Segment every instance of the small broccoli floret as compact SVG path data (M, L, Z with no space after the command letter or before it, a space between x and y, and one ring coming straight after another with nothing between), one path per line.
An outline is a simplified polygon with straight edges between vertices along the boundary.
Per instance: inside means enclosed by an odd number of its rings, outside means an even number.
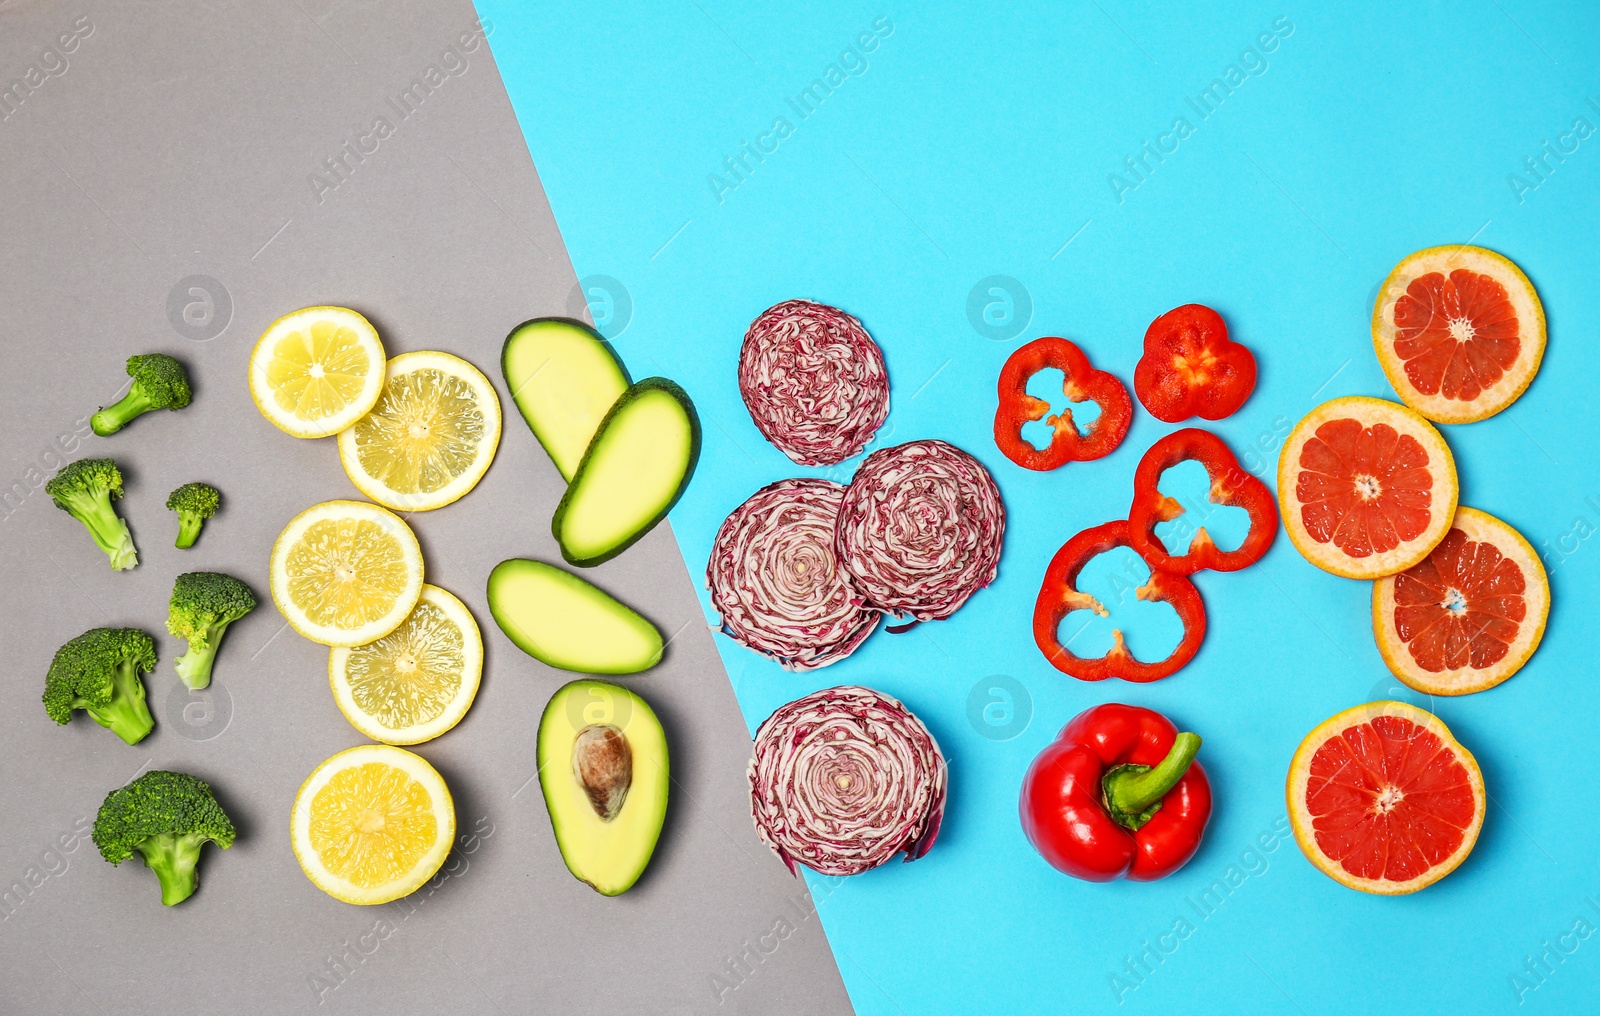
M177 673L186 685L194 690L208 687L216 654L228 626L254 609L257 602L249 587L231 576L212 572L190 572L177 576L169 606L168 630L170 634L188 639L187 652L175 661Z
M175 546L179 548L189 548L195 543L205 521L214 515L218 509L221 495L216 488L202 482L193 482L182 485L171 493L166 503L167 508L178 513L179 521L179 530Z
M48 715L60 725L70 722L74 710L83 709L102 726L111 730L130 745L140 742L155 725L146 703L145 688L140 675L152 671L158 662L152 638L141 630L130 628L95 628L68 642L57 651L47 674L43 701Z
M96 543L108 556L113 570L131 569L137 565L137 552L126 523L117 514L110 501L123 495L122 475L115 462L108 458L91 458L68 463L44 486L58 507L82 522Z
M210 841L227 850L237 835L232 822L216 800L209 785L192 775L155 769L140 776L127 785L108 794L99 811L91 836L105 860L116 866L137 851L161 883L163 904L170 907L192 896L198 884L196 867L203 844Z
M125 369L134 382L127 394L115 404L102 409L91 417L91 427L95 434L105 436L115 433L142 414L158 409L176 410L188 406L191 400L191 388L186 370L178 360L164 354L131 355Z

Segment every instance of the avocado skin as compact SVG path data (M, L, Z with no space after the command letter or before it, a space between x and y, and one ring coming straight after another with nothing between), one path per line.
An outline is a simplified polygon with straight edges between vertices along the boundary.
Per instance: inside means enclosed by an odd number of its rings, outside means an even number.
M561 551L564 560L577 567L591 567L608 561L624 552L650 531L666 517L684 493L697 465L702 443L701 429L694 403L682 387L665 377L649 377L633 384L615 403L597 428L595 437L580 463L552 518L552 533ZM571 555L561 539L561 528L572 494L580 481L603 435L615 416L631 402L649 390L665 391L685 408L690 427L690 448L684 476L673 496L660 512L622 543L599 555L586 559Z

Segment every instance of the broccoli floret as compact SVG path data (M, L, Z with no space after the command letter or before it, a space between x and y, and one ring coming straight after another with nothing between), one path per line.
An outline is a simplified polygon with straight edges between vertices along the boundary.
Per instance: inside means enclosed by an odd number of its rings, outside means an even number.
M154 722L146 703L145 687L140 675L152 671L158 663L153 641L145 632L130 628L95 628L66 643L56 653L47 674L43 702L48 715L60 725L70 722L74 710L83 709L96 721L133 746L151 732Z
M221 495L216 488L202 482L193 482L182 485L171 493L166 503L167 508L179 514L179 530L175 546L179 548L189 548L195 543L205 521L214 515L218 509Z
M164 353L129 356L125 369L134 382L127 394L115 404L102 409L91 417L91 427L95 434L105 436L115 433L142 414L157 409L177 410L188 406L191 400L191 388L186 370L179 361Z
M57 506L82 522L96 543L108 555L112 570L131 569L137 565L137 552L126 523L117 514L110 501L123 495L122 475L115 462L108 458L91 458L68 463L44 486Z
M216 800L209 785L192 775L155 769L140 776L127 785L108 794L99 811L91 836L105 860L116 866L137 851L161 883L163 904L170 907L192 896L198 884L196 869L202 847L208 840L227 850L237 835L232 822Z
M188 639L187 652L175 661L177 673L186 685L194 690L208 687L215 657L227 627L253 610L258 602L249 587L231 576L212 572L190 572L177 576L169 606L168 630L170 634Z

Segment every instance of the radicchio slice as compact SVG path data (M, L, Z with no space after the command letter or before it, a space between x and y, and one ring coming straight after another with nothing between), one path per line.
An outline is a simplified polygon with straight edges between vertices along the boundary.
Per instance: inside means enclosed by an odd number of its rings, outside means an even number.
M786 668L799 671L822 667L849 656L875 628L881 613L867 607L845 578L834 551L835 523L845 487L822 479L785 479L760 489L727 517L718 531L707 566L707 582L713 607L721 614L723 631L741 644L773 657Z
M799 465L833 465L860 452L889 415L889 384L882 352L855 317L827 305L804 300L789 300L771 307L754 320L743 339L738 371L741 394L754 422L766 438Z
M897 615L925 621L948 618L973 594L996 578L1005 524L1005 511L997 485L985 467L969 454L943 441L921 440L874 451L860 465L841 503L836 534L836 551L849 580L870 606Z
M942 821L947 792L947 766L936 742L925 726L898 701L863 686L840 686L819 691L780 707L758 728L749 773L753 818L759 836L795 874L800 863L826 875L852 875L874 868L903 852L907 861L922 857L932 846Z

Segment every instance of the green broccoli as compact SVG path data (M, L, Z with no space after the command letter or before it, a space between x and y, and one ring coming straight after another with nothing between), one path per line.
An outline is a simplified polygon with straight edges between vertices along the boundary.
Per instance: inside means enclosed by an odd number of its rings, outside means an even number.
M137 553L126 522L118 516L110 501L123 495L122 475L115 462L108 458L90 458L70 462L45 484L45 489L59 507L82 522L96 543L108 555L112 570L128 570L138 565Z
M249 587L231 576L212 572L189 572L177 576L170 602L167 626L170 634L188 639L187 652L175 661L176 671L184 683L192 689L203 689L209 685L215 656L228 626L254 609L258 603Z
M105 860L116 866L137 851L161 883L163 904L170 907L190 897L198 886L196 867L203 846L208 840L227 850L237 835L233 824L217 801L207 783L191 775L155 769L140 776L126 786L112 791L101 806L91 836Z
M196 542L205 521L214 515L218 509L221 495L216 488L202 482L193 482L182 485L171 493L166 503L167 508L179 514L179 530L175 546L179 548L189 548Z
M156 409L178 410L188 406L191 400L191 389L186 370L179 361L165 354L148 354L130 356L125 367L133 382L129 391L120 401L95 413L91 419L91 428L96 435L105 436L116 433L138 416Z
M59 724L69 723L75 709L86 710L95 721L118 735L131 746L149 734L155 724L146 704L145 688L140 675L152 671L158 663L153 641L145 632L131 628L95 628L66 643L56 653L47 674L43 701L48 715Z

